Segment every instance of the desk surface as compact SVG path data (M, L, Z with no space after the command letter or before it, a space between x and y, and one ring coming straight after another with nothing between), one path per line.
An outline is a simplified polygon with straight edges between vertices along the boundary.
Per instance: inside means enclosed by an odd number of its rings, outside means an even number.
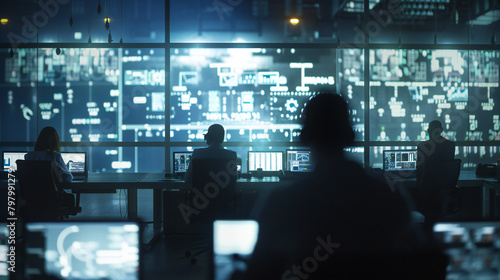
M107 189L177 189L185 187L184 181L179 179L165 178L164 173L89 173L88 178L84 181L75 181L64 185L64 188L75 190L92 188ZM488 183L489 186L494 187L499 185L495 178L477 178L474 171L462 171L459 178L459 187L469 187L482 185L484 183ZM264 187L280 184L279 177L271 177L257 178L253 177L248 179L242 178L238 179L237 184L241 186ZM401 179L402 181L415 182L415 178ZM293 181L285 181L284 183L289 183Z

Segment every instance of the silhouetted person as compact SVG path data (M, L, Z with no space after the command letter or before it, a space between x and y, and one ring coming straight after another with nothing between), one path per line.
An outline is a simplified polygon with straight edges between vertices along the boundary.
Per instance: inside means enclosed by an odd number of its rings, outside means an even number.
M439 161L452 160L454 159L455 150L455 146L454 142L448 140L441 136L443 130L441 122L437 120L429 122L429 126L427 131L429 135L429 140L419 143L417 149L417 182L421 182L420 181L422 177L425 164L429 164L438 163Z
M236 152L229 150L225 149L222 145L225 135L225 131L222 125L218 124L213 124L208 128L208 132L204 136L208 147L206 148L195 149L191 158L191 162L196 159L232 159L236 160L237 156ZM188 184L192 184L192 165L190 164L187 171L185 176L185 180Z
M315 165L314 169L306 178L289 186L274 189L263 202L258 214L259 234L257 243L246 272L242 275L234 274L233 279L417 279L434 279L420 276L430 270L443 275L445 266L441 263L439 272L428 263L431 258L423 258L422 262L415 261L420 255L421 240L411 222L406 204L397 192L392 192L389 187L366 174L360 165L345 158L343 148L354 140L354 133L349 121L347 104L339 94L321 93L314 97L307 103L304 113L305 117L301 137L303 143L311 148ZM413 266L423 265L418 269Z
M73 178L64 161L60 153L60 143L57 131L52 127L44 127L40 132L34 147L34 151L28 152L25 156L25 160L40 160L51 161L54 168L54 172L60 183L63 182L71 182ZM74 195L67 193L64 190L60 189L58 191L62 200L63 206L74 206L75 202Z
M448 140L441 136L443 129L440 121L436 120L430 122L428 128L429 140L419 143L417 149L417 195L416 200L418 209L425 217L425 230L428 234L432 234L433 227L437 220L442 214L442 210L447 207L449 200L450 193L448 193L446 189L442 191L439 189L444 186L437 186L429 182L435 182L435 174L432 174L432 171L439 170L440 164L444 161L454 160L455 146L454 142ZM431 171L431 175L427 175L424 183L425 170Z

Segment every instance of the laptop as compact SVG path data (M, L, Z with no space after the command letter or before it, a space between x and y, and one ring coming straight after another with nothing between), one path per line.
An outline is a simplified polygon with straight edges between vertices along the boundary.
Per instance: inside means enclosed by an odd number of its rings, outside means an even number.
M283 170L283 152L279 151L248 151L248 173L256 173L261 171L265 174L277 174L279 170Z
M447 268L447 279L499 279L500 271L500 222L496 221L494 222L453 222L439 223L435 224L433 231L436 239L442 243L445 252L451 258Z
M138 223L125 221L103 222L94 221L92 222L47 222L27 223L25 234L26 245L25 254L25 278L29 279L44 272L62 279L105 279L136 280L140 279L140 229Z
M19 160L24 160L24 156L29 152L11 151L4 151L2 152L3 166L3 171L7 172L10 170L17 171L17 166L16 161Z
M290 173L306 173L312 171L311 150L296 150L286 149L286 171Z
M390 176L405 177L416 177L417 157L417 150L383 150L383 169L384 173Z
M253 220L215 220L213 223L213 262L212 279L219 280L225 280L230 278L237 268L241 270L241 267L244 266L244 262L249 259L253 251L257 241L259 226L257 222Z
M61 155L68 169L72 174L75 181L81 180L85 180L88 176L87 165L87 152L61 152Z
M191 162L191 160L193 152L183 151L185 152L173 152L173 175L176 176L182 177L187 171Z

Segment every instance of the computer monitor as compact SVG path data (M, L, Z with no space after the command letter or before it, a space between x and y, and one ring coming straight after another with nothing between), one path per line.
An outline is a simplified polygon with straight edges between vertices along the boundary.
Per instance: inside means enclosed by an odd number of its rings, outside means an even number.
M445 252L450 258L447 270L447 279L498 279L499 272L500 250L500 222L497 221L493 222L456 222L436 223L433 229L435 238L440 241Z
M416 170L417 164L417 150L384 150L383 153L383 165L384 171L405 171Z
M85 152L61 152L61 155L68 169L72 174L74 177L85 176L87 175L87 153Z
M10 170L17 171L17 166L16 161L19 160L24 160L24 156L28 153L27 152L13 151L4 151L2 152L3 164L3 170L7 172Z
M188 169L191 162L191 160L193 152L190 152L186 151L184 152L173 152L173 173L176 174L180 174L185 173Z
M242 260L248 260L251 255L252 254L257 241L259 226L257 222L253 220L215 220L213 224L213 271L214 275L213 279L218 280L223 280L230 279L236 268L242 265L238 263ZM238 255L238 259L233 258L235 254Z
M262 171L267 172L275 172L283 170L283 152L271 151L273 152L257 151L248 151L248 172L255 172L259 170L257 169L262 169Z
M286 165L287 171L294 172L309 172L312 170L311 151L309 150L295 150L287 149L286 152Z
M26 245L25 254L25 275L28 279L44 272L49 275L53 275L63 279L122 279L135 280L140 279L140 233L137 222L117 221L111 222L47 222L27 223L25 235Z
M0 279L9 279L9 275L8 277L9 272L8 268L15 264L15 262L14 262L10 264L8 262L8 257L9 258L8 254L11 254L10 249L9 240L10 232L10 228L7 227L7 223L1 221L0 226Z

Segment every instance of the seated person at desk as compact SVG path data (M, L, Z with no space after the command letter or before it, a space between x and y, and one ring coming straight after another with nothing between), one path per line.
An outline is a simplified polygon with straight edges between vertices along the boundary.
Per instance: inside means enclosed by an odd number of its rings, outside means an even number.
M34 147L34 151L28 152L25 156L25 160L43 160L52 161L56 177L58 178L59 182L71 182L73 178L64 161L60 153L60 143L57 131L52 127L46 127L41 130ZM73 194L69 194L60 189L58 190L62 197L64 206L74 206L75 202Z
M303 144L311 148L316 169L306 177L290 185L275 189L261 202L256 219L259 223L259 233L257 243L248 265L247 271L234 274L232 279L433 279L440 276L444 279L446 264L442 264L441 255L433 261L418 232L411 222L407 205L398 192L394 192L385 184L370 177L358 163L346 159L343 148L353 142L354 133L350 124L347 104L341 96L333 93L319 93L307 103L304 112L305 117L301 137ZM434 273L432 277L424 277L424 273Z
M435 162L449 160L453 160L455 152L455 146L454 142L450 141L445 138L441 136L443 130L441 122L437 120L429 122L429 126L427 131L429 135L429 140L419 143L417 149L417 157L418 161L417 166L417 183L421 180L423 173L424 168L423 167L425 164L429 164Z
M195 149L191 158L191 162L196 159L232 159L236 160L237 156L236 152L229 150L225 149L222 145L225 137L225 131L222 125L218 124L214 124L209 127L208 132L204 135L206 141L209 146L206 148ZM192 185L192 165L191 163L187 171L185 175L185 181L190 185Z

